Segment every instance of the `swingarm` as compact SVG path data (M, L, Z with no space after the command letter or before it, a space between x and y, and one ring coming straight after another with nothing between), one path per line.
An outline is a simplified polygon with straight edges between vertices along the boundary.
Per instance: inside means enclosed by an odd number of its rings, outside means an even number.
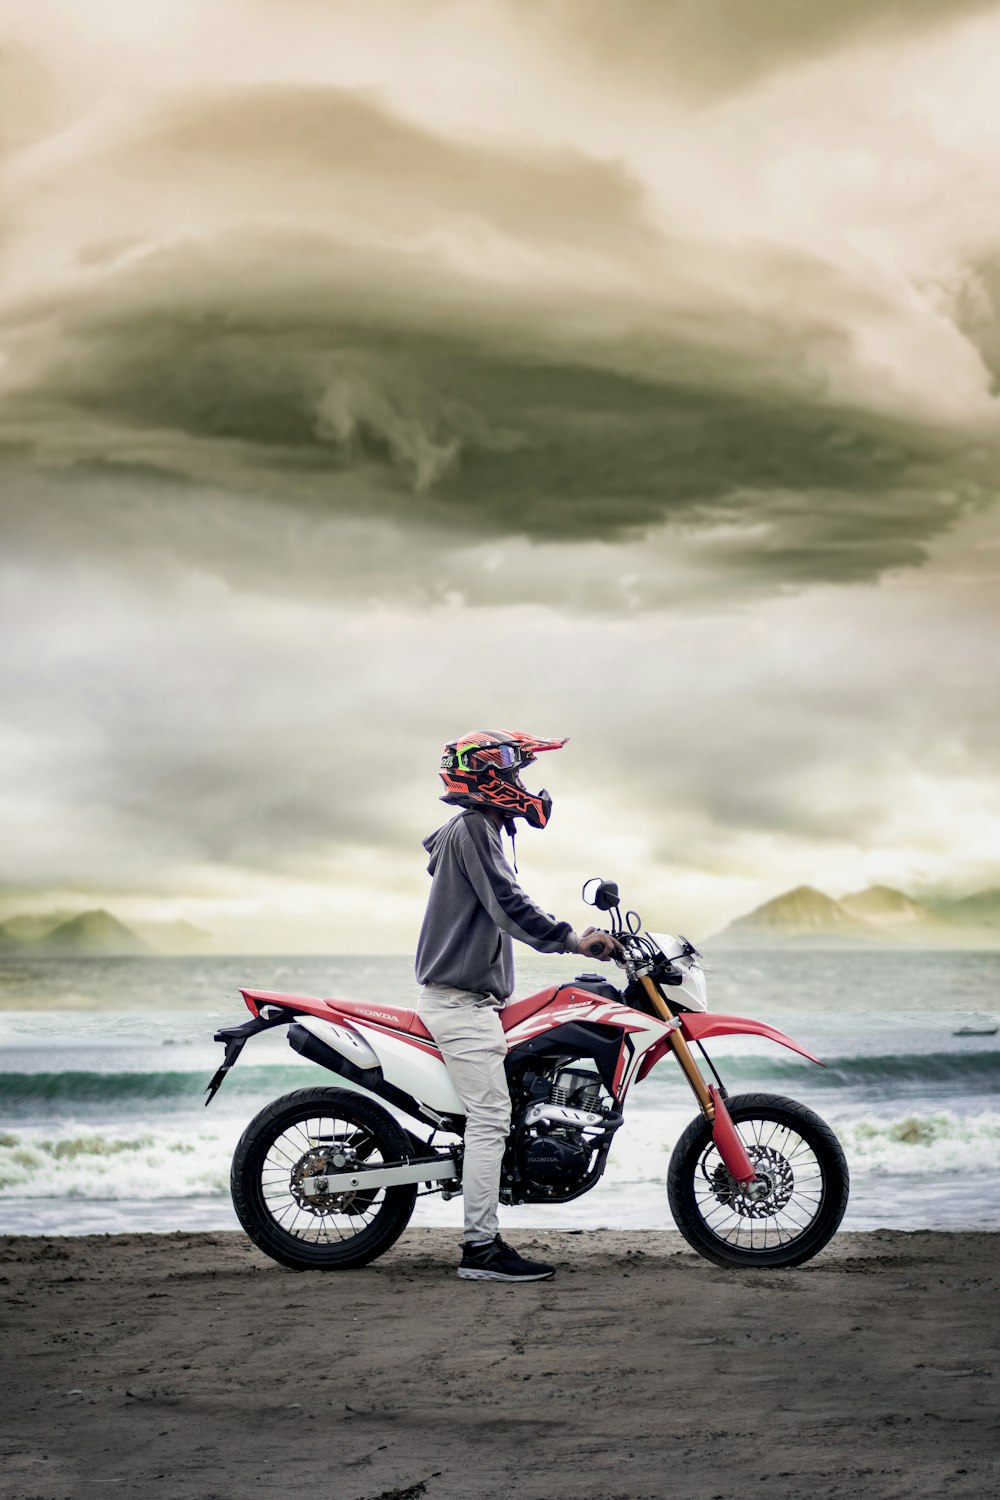
M454 1155L417 1158L397 1164L382 1164L321 1173L304 1178L299 1189L304 1196L315 1197L389 1187L407 1184L439 1182L453 1185L455 1191L459 1189L459 1167Z

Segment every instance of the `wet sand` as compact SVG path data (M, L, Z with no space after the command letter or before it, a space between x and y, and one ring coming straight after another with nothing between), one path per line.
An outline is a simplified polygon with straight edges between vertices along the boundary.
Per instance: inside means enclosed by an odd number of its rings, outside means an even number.
M508 1500L743 1500L747 1497L983 1498L998 1492L997 1237L986 1234L907 1233L841 1234L823 1255L797 1271L723 1272L696 1257L676 1234L651 1232L515 1232L511 1242L559 1263L555 1281L527 1286L457 1281L453 1233L416 1229L375 1266L351 1274L296 1274L276 1267L237 1233L0 1239L0 1292L3 1298L0 1493L8 1500L161 1496L166 1500Z

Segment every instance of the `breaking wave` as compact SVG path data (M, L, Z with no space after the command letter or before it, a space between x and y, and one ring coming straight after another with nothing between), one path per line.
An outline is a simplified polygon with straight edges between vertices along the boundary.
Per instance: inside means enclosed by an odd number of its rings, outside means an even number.
M735 1084L789 1084L807 1077L810 1087L862 1087L882 1084L888 1089L895 1083L951 1085L956 1091L1000 1086L1000 1051L831 1057L823 1069L799 1056L766 1054L727 1056L718 1041L708 1046L732 1092ZM194 1072L166 1071L101 1073L84 1071L0 1073L0 1103L10 1106L51 1106L138 1104L197 1103L205 1093L208 1070ZM341 1086L330 1072L297 1064L236 1066L226 1080L224 1097L279 1094L315 1081ZM653 1078L662 1079L672 1076L669 1066L662 1063Z
M198 1104L205 1093L210 1071L206 1069L198 1072L165 1071L108 1073L92 1071L9 1073L0 1074L0 1104L8 1107L45 1106L103 1105L113 1109L116 1104L169 1103ZM269 1091L273 1096L308 1084L321 1072L298 1065L234 1067L224 1083L225 1095L256 1095ZM323 1073L324 1081L332 1081L335 1075Z
M239 1121L220 1120L216 1125L197 1128L45 1131L39 1128L0 1133L0 1199L117 1199L156 1200L227 1196L230 1160L242 1126ZM1000 1113L963 1116L945 1110L933 1113L833 1122L854 1176L996 1173L1000 1170ZM634 1111L619 1135L609 1161L606 1181L614 1187L664 1181L670 1152L689 1116Z
M932 1175L943 1173L994 1173L1000 1170L1000 1114L958 1115L948 1110L930 1114L908 1116L890 1120L862 1119L838 1125L836 1130L853 1171L878 1175L893 1174Z
M917 1176L967 1172L1000 1173L1000 1113L961 1115L947 1110L892 1117L831 1118L830 1122L842 1144L852 1176L899 1174ZM620 1184L664 1179L673 1145L692 1114L689 1110L682 1120L678 1115L658 1116L658 1112L626 1113L626 1122L617 1139L608 1164L607 1179Z
M952 1085L957 1089L983 1087L1000 1084L1000 1051L940 1052L831 1057L822 1059L826 1067L819 1068L808 1060L788 1053L731 1057L725 1057L717 1044L709 1044L710 1055L714 1055L717 1047L721 1070L727 1079L791 1080L808 1076L810 1085L836 1088L883 1085L889 1088L896 1083Z
M144 1130L136 1133L71 1131L49 1135L28 1131L0 1133L0 1199L129 1199L150 1200L225 1195L228 1191L229 1166L239 1127L185 1131Z

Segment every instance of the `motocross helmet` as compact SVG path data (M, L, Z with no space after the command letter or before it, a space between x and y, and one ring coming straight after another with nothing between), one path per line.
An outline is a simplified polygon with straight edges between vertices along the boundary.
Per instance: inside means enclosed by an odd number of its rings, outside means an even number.
M515 817L522 817L531 827L544 828L549 820L552 803L548 791L530 792L519 779L519 769L530 764L540 752L562 748L567 739L542 739L518 732L480 730L468 733L445 746L440 775L447 790L441 801L469 807L488 807L503 813L511 825Z

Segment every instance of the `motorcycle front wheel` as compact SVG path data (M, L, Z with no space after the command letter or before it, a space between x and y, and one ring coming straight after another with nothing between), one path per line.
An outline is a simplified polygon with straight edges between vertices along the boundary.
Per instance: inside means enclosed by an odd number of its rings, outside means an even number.
M242 1226L254 1243L275 1261L296 1270L357 1269L381 1255L398 1239L412 1215L417 1189L415 1183L322 1195L308 1192L309 1180L359 1165L392 1164L413 1155L412 1143L393 1117L371 1100L347 1090L319 1087L299 1091L276 1100L260 1112L246 1128L234 1153L231 1175L232 1200Z
M700 1116L685 1129L672 1154L667 1179L668 1202L680 1233L699 1254L720 1267L781 1267L801 1264L817 1254L830 1240L842 1221L849 1195L849 1172L842 1148L831 1128L813 1111L791 1099L763 1094L746 1094L727 1099L727 1108L766 1192L760 1197L745 1196L726 1168L714 1142L710 1123Z

